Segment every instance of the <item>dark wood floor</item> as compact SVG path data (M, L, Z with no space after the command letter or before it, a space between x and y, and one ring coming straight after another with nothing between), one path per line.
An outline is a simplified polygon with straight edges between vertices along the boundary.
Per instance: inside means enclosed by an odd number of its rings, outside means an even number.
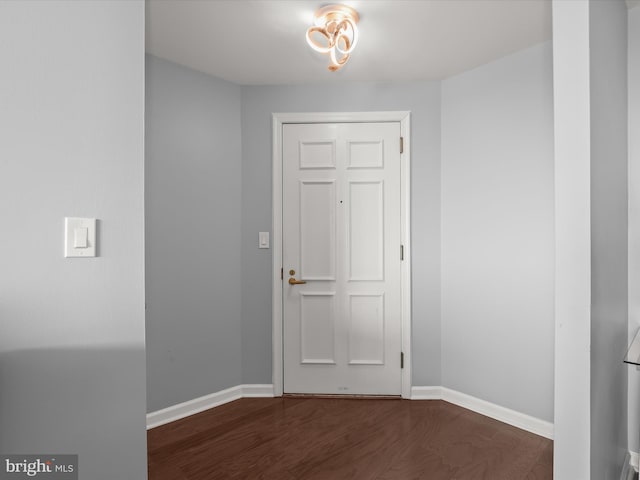
M425 479L432 480L539 480L552 478L552 441L521 430L442 401L434 401L290 398L246 398L148 431L149 480L257 479L302 480L376 479L381 480Z

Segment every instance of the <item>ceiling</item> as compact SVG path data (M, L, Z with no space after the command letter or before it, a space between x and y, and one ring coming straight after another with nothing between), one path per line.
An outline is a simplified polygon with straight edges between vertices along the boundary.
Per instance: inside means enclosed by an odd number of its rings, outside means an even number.
M551 38L551 0L362 0L341 2L356 8L360 15L360 40L347 65L337 72L329 72L327 58L309 48L305 40L306 29L312 24L314 11L330 2L302 0L147 0L146 51L152 54L241 85L319 83L353 81L397 82L446 78Z

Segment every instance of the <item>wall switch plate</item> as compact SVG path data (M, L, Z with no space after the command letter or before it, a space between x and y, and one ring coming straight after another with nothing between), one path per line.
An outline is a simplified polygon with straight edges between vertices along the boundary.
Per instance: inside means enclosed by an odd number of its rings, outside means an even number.
M64 255L66 258L75 257L96 257L96 218L88 218L65 217L65 235L64 246L65 244Z
M262 249L268 249L270 245L269 244L269 232L259 232L259 248Z

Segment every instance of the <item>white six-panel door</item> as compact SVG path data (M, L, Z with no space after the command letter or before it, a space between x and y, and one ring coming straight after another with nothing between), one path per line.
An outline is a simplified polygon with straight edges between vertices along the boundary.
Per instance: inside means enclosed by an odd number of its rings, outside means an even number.
M283 311L284 393L390 395L401 395L401 349L400 168L400 124L396 123L283 124Z

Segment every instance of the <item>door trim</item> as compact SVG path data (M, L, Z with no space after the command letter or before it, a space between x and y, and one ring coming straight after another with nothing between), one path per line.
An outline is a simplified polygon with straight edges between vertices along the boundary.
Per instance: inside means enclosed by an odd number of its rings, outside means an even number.
M283 283L281 278L282 258L282 195L283 191L282 174L282 128L284 124L295 123L355 123L400 122L401 135L404 139L403 151L400 156L401 168L401 242L404 247L404 260L401 264L401 309L402 351L404 355L404 367L401 372L401 392L403 398L411 398L411 368L412 364L411 345L411 272L410 217L410 111L392 111L390 112L335 112L307 113L272 113L272 120L272 206L272 333L272 377L275 396L282 396L284 376L283 347L283 307L282 303Z

